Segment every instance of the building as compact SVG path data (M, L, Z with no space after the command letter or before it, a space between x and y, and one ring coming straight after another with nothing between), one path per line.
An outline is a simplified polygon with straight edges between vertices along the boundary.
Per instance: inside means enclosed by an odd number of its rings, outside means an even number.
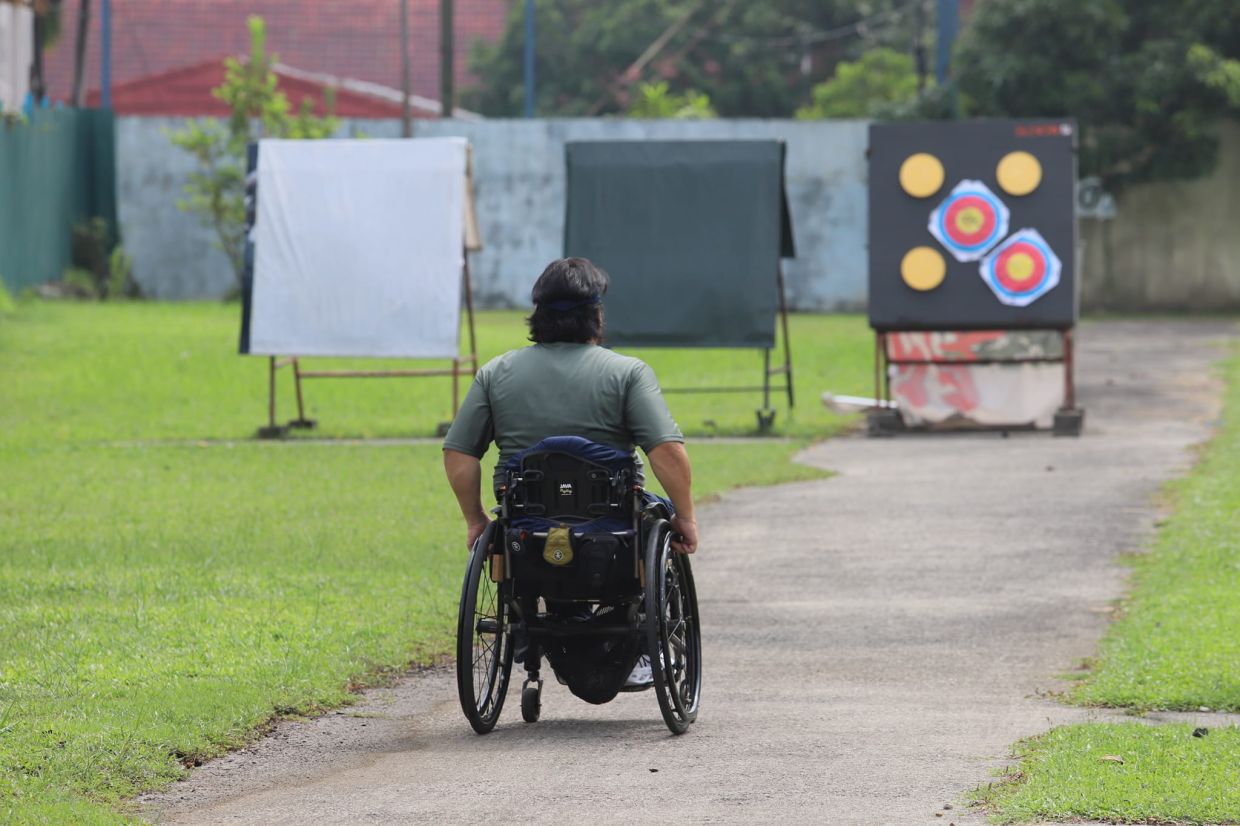
M211 93L225 80L224 55L213 59L112 85L112 109L119 114L140 116L229 117L230 108ZM320 115L326 114L326 99L329 92L333 100L332 113L343 118L380 119L402 117L402 94L400 90L379 84L299 69L280 62L272 66L281 89L296 111L306 99L314 104L313 111ZM439 118L442 111L439 100L411 94L411 113L413 118ZM86 106L99 106L99 90L92 90L86 96ZM457 107L453 116L465 119L477 119L478 115Z
M112 76L114 104L119 114L203 115L219 113L217 100L198 92L212 88L223 77L222 58L247 54L250 45L246 17L259 14L267 24L268 47L282 65L281 85L295 104L313 88L339 86L337 112L350 117L399 117L399 92L394 109L382 105L401 84L399 0L146 0L112 0ZM415 116L433 116L438 112L440 0L409 0L411 88L415 97ZM458 89L474 81L468 70L468 53L475 41L493 42L501 36L512 0L455 0L455 81ZM65 2L62 7L61 38L44 55L48 93L52 102L69 99L73 70L73 33L77 26L78 3ZM87 101L98 101L100 66L99 3L92 3L86 74Z

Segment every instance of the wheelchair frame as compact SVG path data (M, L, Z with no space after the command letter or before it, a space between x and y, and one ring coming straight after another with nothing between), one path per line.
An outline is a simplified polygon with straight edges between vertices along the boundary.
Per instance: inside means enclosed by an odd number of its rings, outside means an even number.
M671 549L673 534L666 507L660 502L646 503L642 487L632 483L628 471L609 471L605 480L598 476L597 465L572 454L546 450L533 456L560 455L595 469L591 481L604 482L611 492L606 502L590 501L576 513L551 516L582 520L598 518L602 510L631 519L633 537L628 549L633 555L633 591L624 593L578 592L584 595L561 600L595 608L603 604L616 606L617 621L583 623L538 610L537 585L527 589L513 562L513 542L508 541L514 512L527 506L528 483L545 481L526 477L528 471L510 475L494 520L471 550L463 584L457 624L457 684L462 709L474 730L483 735L495 727L504 704L513 663L514 633L524 633L528 642L521 699L522 718L528 723L536 722L541 714L543 644L554 639L611 637L644 643L650 659L655 692L663 719L673 734L684 733L697 716L701 689L701 646L695 587L689 558ZM567 569L549 574L553 577L570 573Z

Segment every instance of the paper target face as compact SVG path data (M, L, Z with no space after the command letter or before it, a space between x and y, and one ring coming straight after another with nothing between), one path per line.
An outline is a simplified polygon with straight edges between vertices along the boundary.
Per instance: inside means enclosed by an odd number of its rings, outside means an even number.
M1003 304L1016 307L1028 306L1059 284L1062 267L1061 262L1038 231L1033 229L1021 229L996 248L981 261L980 270L983 280Z
M928 227L930 232L957 261L964 262L978 261L1008 233L1010 212L1001 200L981 181L967 179L960 182L951 193L931 214Z

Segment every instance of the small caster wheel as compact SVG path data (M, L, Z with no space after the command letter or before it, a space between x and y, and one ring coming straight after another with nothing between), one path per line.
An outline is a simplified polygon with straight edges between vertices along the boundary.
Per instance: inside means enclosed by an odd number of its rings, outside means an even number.
M527 723L533 723L539 721L541 706L540 696L542 684L541 680L533 684L528 681L524 684L521 695L521 711L523 720Z

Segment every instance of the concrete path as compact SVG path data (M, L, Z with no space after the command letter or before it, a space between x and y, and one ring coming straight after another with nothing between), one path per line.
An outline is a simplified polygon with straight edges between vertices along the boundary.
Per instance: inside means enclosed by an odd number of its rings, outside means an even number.
M664 728L652 693L622 696L610 705L590 707L551 683L545 693L543 722L522 724L515 690L495 733L475 736L458 709L452 673L444 668L412 675L395 688L369 692L360 705L311 722L285 724L258 745L197 769L189 780L142 802L156 819L177 824L432 823L719 823L962 824L982 822L960 799L1004 762L1013 740L1098 713L1058 705L1044 696L1065 686L1056 677L1092 653L1125 580L1115 555L1140 549L1155 522L1160 484L1186 471L1218 410L1218 380L1209 367L1233 328L1225 323L1138 322L1088 324L1080 333L1079 397L1089 411L1085 437L973 435L833 440L807 451L804 461L840 472L835 478L731 495L703 511L703 550L695 559L704 625L706 679L701 717L689 734L673 739Z

